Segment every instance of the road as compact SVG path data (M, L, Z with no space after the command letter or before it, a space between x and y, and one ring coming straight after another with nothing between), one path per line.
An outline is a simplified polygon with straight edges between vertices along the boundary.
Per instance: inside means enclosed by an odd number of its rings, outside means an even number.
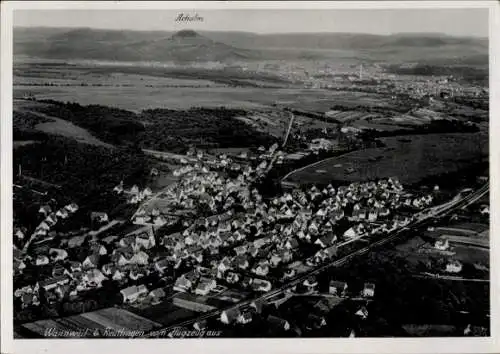
M464 282L480 282L489 283L490 281L489 279L471 278L465 278L457 276L445 275L434 274L428 273L425 273L421 274L413 275L413 277L418 278L432 279L443 280L459 281Z
M263 301L268 300L292 288L301 283L310 277L321 273L330 268L342 266L354 258L367 253L372 249L383 245L392 241L408 232L410 228L422 226L427 222L436 217L443 216L448 213L459 208L469 205L473 203L484 195L489 192L489 184L485 184L484 186L472 193L460 199L455 197L451 202L446 203L444 207L436 207L429 209L429 212L423 213L419 213L417 217L407 225L389 234L385 238L376 241L366 246L330 263L320 266L308 272L299 275L286 284L278 288L266 293L259 297L243 301L229 306L225 308L219 309L205 313L196 318L187 320L171 326L145 334L145 337L150 337L165 336L171 331L176 328L190 326L197 322L209 319L218 316L224 311L239 309L248 306L255 301Z

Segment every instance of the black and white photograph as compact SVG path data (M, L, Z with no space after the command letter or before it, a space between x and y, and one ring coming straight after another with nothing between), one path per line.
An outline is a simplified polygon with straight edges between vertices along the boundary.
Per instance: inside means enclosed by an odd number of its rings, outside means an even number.
M492 290L490 283L490 7L346 8L211 8L199 7L117 9L109 8L14 9L12 15L12 103L9 124L12 134L10 170L12 184L11 207L10 234L2 234L2 247L10 246L12 290L6 302L11 302L13 341L37 339L173 339L316 338L389 338L492 337Z

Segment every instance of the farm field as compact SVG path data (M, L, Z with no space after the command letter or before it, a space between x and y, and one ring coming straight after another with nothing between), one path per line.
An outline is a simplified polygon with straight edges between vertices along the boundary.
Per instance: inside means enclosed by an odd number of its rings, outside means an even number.
M233 70L214 70L194 68L168 68L140 66L109 66L96 63L89 65L81 63L72 64L62 63L23 63L15 63L13 80L14 97L21 98L26 94L34 96L37 100L50 99L66 102L76 102L83 105L98 104L136 111L149 108L187 109L193 107L215 107L222 106L237 108L257 109L274 105L283 106L317 112L328 112L333 105L390 107L391 102L380 95L369 93L334 91L323 89L307 89L271 75Z
M116 308L108 308L100 310L81 314L74 316L60 318L53 320L41 320L23 325L23 327L39 335L44 336L49 329L54 329L57 331L74 331L76 337L79 331L85 333L86 329L93 328L93 329L117 331L117 333L124 330L137 331L147 331L159 326L160 324L125 310ZM91 336L92 332L87 333Z
M171 301L163 301L162 303L142 309L130 309L141 316L143 316L148 319L155 322L160 323L165 326L168 326L180 321L194 317L197 315L197 312L192 311L182 308L173 305Z
M346 182L370 180L397 176L403 184L415 184L426 178L461 170L476 162L480 162L488 153L488 144L479 132L478 134L436 134L405 136L404 139L395 137L382 139L386 147L361 150L353 152L337 157L331 158L295 171L286 177L286 181L308 184L312 183L327 184L331 182Z
M275 105L317 112L327 112L337 102L352 99L354 94L350 92L332 93L324 90L259 88L239 87L175 87L171 86L163 87L147 87L143 85L133 85L116 87L112 86L42 86L14 85L14 98L21 98L26 94L31 94L38 100L50 99L66 102L76 102L83 105L97 104L135 111L152 108L187 109L193 107L219 107L256 109L267 108Z

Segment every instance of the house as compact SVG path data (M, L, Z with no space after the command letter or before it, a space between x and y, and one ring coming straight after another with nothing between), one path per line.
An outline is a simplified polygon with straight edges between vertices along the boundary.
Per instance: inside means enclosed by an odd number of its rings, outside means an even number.
M220 317L220 321L225 324L230 324L236 321L240 314L240 311L237 309L231 309L222 311Z
M462 263L457 260L453 260L447 264L446 267L445 271L451 273L459 273L462 269Z
M98 266L99 262L99 256L96 254L92 254L88 256L87 256L83 262L82 261L82 266L84 269L95 268Z
M198 331L200 331L204 330L207 326L207 322L206 320L202 320L194 323L193 328Z
M244 324L250 323L252 320L252 313L248 311L242 313L241 312L237 318L237 323Z
M286 242L284 247L290 250L297 249L299 247L299 243L298 243L297 239L293 238L289 238Z
M316 244L323 248L329 247L335 243L337 239L336 235L331 232L326 235L318 239L313 243Z
M14 269L15 269L21 272L26 268L26 264L21 259L21 261L14 259L13 261L14 265Z
M254 278L251 285L254 291L267 292L271 290L272 286L270 282L269 281L256 278Z
M342 296L344 296L346 293L348 287L347 283L339 281L332 280L329 284L329 293L333 295Z
M61 265L56 265L56 266L52 268L52 276L55 277L61 276L64 275L69 275L71 274L66 268Z
M151 300L153 304L158 304L166 295L165 291L161 288L158 288L151 291L148 296Z
M107 249L103 245L96 243L90 247L91 252L98 255L103 256L107 254Z
M244 270L248 268L249 266L248 258L244 255L239 255L234 258L233 263L237 268L242 269Z
M489 215L490 213L490 209L488 205L483 205L482 207L481 205L480 213L483 215Z
M101 223L105 223L109 221L109 219L107 213L103 212L92 212L90 216L92 222Z
M355 315L360 317L360 318L364 320L365 319L368 317L368 310L364 306L357 310L355 314Z
M58 218L65 219L69 217L69 214L67 210L63 208L64 209L59 209L56 213L56 215Z
M45 265L49 263L49 258L47 256L43 255L38 255L35 261L35 264L38 266Z
M153 234L144 232L136 236L135 241L136 244L141 247L145 249L150 249L155 246L156 242Z
M123 272L118 269L116 269L112 275L111 278L114 280L118 281L122 280L126 276Z
M288 321L280 317L269 315L267 318L267 320L272 327L282 329L285 331L291 330L290 329L290 325Z
M217 286L215 279L201 278L199 283L195 290L195 294L203 296L205 296L212 290Z
M104 264L101 269L103 274L107 276L109 276L113 274L116 269L116 266L112 263L106 263L108 264Z
M271 257L270 261L270 265L273 267L277 267L282 261L282 260L281 256L277 255L278 254L273 254Z
M124 301L124 303L132 303L136 301L140 297L145 295L149 292L148 291L145 285L141 285L137 286L131 286L121 290L120 293L122 294Z
M226 274L226 281L231 284L233 284L237 283L240 279L240 277L238 273L231 272L228 272L227 276Z
M49 250L49 254L53 260L53 261L57 261L66 259L68 256L68 252L62 249L50 248Z
M44 221L50 226L48 227L52 227L57 224L58 219L55 213L51 213L50 215L46 217Z
M48 223L44 221L42 222L38 225L37 230L49 231L50 230L50 226L47 224Z
M236 241L241 241L245 239L246 237L245 233L241 232L243 231L237 230L234 233L234 237Z
M56 286L69 284L70 280L70 278L66 275L61 275L63 276L54 277L44 281L41 281L37 282L37 286L39 290L40 289L42 288L46 291L48 291L56 288Z
M65 206L65 209L70 213L75 213L79 208L77 204L73 203L70 204Z
M434 247L438 250L446 250L450 247L448 239L444 238L440 239L438 239L435 243Z
M224 257L220 262L217 268L219 272L223 273L230 269L231 269L231 262L229 258L228 257Z
M247 251L247 246L245 245L240 245L242 246L235 247L234 250L237 256L238 255L242 255L246 253Z
M183 275L178 278L177 278L173 288L175 291L184 292L188 291L192 286L192 282Z
M88 283L92 283L96 285L97 287L101 286L102 281L106 280L107 278L102 274L100 270L94 268L86 272L83 277L83 280L87 282Z
M317 287L318 283L315 277L308 277L303 283L304 286L310 291L314 290Z
M24 232L19 229L17 229L15 233L16 238L19 240L23 240L25 237Z
M267 262L259 262L259 264L251 270L254 273L261 276L266 276L269 272L269 266Z
M84 242L86 238L86 235L83 235L79 236L75 236L69 239L68 242L68 248L72 248L81 247Z
M365 283L364 286L362 294L365 297L372 297L374 296L375 288L375 284L371 283Z
M70 261L70 268L71 272L80 271L82 271L82 264L80 262L76 261Z
M165 258L166 259L162 259L155 262L154 266L157 271L161 273L163 273L169 266L169 261Z
M248 254L252 257L256 257L259 252L259 249L255 247L252 244L248 249Z
M354 227L352 227L345 231L343 235L346 238L352 239L358 237L358 233L356 232Z
M373 209L370 209L368 215L368 221L371 222L375 222L377 220L378 214L377 210Z
M45 217L52 213L52 208L48 205L44 205L40 207L38 213L40 213L44 215Z
M147 265L149 257L148 254L142 251L139 252L134 254L130 260L130 263L141 265Z

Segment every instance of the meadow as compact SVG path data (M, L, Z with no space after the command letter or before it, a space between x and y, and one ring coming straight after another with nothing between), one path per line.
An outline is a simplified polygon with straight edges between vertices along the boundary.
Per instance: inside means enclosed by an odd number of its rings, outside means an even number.
M330 158L296 171L286 177L286 181L299 182L305 184L314 183L327 184L333 181L349 182L371 180L396 176L405 184L415 184L426 178L461 170L479 161L487 155L488 143L481 134L474 134L433 134L405 136L404 139L395 137L381 139L386 147L368 149L355 151L338 157Z

